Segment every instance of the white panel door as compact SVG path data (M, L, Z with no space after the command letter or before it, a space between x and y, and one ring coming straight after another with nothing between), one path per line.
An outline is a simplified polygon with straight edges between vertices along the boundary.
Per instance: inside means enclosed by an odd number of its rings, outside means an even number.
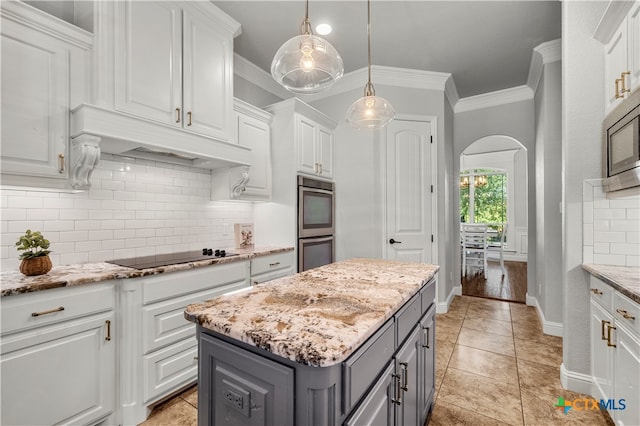
M58 178L67 178L67 173L64 164L68 142L69 70L70 53L62 43L24 26L17 26L13 21L3 20L2 24L1 47L2 54L1 67L1 104L2 118L1 129L2 151L2 172L7 173Z
M184 128L199 133L215 137L224 140L230 140L232 124L233 99L232 90L232 74L233 46L231 36L216 29L213 22L185 8L183 14L184 18L183 31L184 100Z
M387 259L430 263L432 259L432 211L430 123L410 121L394 120L386 127L386 219L387 241L385 253Z
M251 149L251 159L250 178L243 196L255 196L267 198L271 195L271 169L270 128L269 124L251 117L240 114L238 116L238 143Z
M591 341L591 374L593 378L595 397L606 400L613 398L613 374L614 358L615 352L607 344L606 336L607 324L613 325L613 317L595 302L592 299L590 315L591 317L590 323Z
M296 114L296 124L297 128L296 135L297 139L296 143L297 147L297 167L298 171L316 175L316 165L317 161L316 154L316 132L317 124L314 122L300 115Z
M116 44L115 67L115 109L176 126L182 127L182 81L181 52L182 48L181 11L171 2L154 2L129 0L125 2L116 2Z

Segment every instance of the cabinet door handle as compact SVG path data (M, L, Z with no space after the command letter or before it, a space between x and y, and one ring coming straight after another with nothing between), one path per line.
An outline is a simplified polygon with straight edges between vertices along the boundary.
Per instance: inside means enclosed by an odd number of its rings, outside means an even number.
M393 374L392 376L395 381L395 398L391 400L393 404L399 405L403 404L402 403L402 395L401 382L401 378L399 375Z
M616 79L615 82L615 98L618 99L623 97L624 96L620 94L619 87L619 83L623 82L622 81L622 79Z
M424 342L422 345L423 348L429 348L429 327L423 327L423 332Z
M61 307L51 309L49 310L37 312L32 312L31 315L32 317L36 317L45 315L57 312L63 311L66 309L62 306L59 306Z
M635 316L632 315L628 313L628 311L621 309L616 309L616 312L622 315L624 317L622 318L628 319L635 320Z
M61 153L61 154L58 155L59 163L59 173L61 174L65 172L65 155Z
M589 290L594 294L598 295L602 295L604 293L596 288L592 288L592 289Z
M612 343L611 342L611 331L616 329L616 327L615 326L607 325L608 328L607 333L607 346L610 347L616 347L616 344Z
M180 108L177 108L175 109L176 113L176 123L180 123L181 119L181 112Z
M322 165L323 164L319 163L319 174L322 174L323 170L322 169Z
M111 322L110 320L106 320L105 322L107 330L107 333L105 339L106 341L110 341L111 339Z
M192 125L192 112L190 111L188 112L187 113L188 121L187 125L190 126Z
M270 263L269 266L272 267L280 265L280 262L276 262L274 263Z
M624 93L626 93L630 92L630 89L626 88L626 77L624 77L631 74L631 72L630 71L626 71L621 73L621 88L620 93L623 95L620 97L624 96Z
M408 363L404 362L400 362L402 379L402 384L401 389L405 392L409 390L408 387Z
M607 324L608 326L610 323L609 321L601 320L601 340L606 340L605 332L605 328Z

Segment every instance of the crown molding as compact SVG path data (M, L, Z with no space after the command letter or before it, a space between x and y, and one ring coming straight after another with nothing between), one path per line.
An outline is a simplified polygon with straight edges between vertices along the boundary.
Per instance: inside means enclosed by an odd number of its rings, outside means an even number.
M478 95L460 99L455 106L454 111L456 113L464 112L491 107L507 104L515 102L533 99L534 93L530 87L525 85L497 91Z
M234 74L250 82L272 94L282 99L287 99L295 96L290 92L276 82L271 75L260 68L245 58L237 54L234 54Z
M547 42L543 43L535 47L533 50L531 59L527 84L533 91L535 93L537 90L544 66L549 63L560 61L562 57L561 42L560 38Z
M606 45L610 41L616 30L620 25L635 2L633 1L610 1L605 11L594 32L593 37L597 40Z

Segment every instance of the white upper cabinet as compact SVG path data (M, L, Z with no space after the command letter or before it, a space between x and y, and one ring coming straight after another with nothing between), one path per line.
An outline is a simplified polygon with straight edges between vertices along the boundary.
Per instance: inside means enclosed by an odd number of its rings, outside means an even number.
M321 124L297 112L296 117L296 130L297 134L296 138L297 148L297 171L303 173L329 178L333 178L333 132Z
M607 112L617 106L619 101L627 97L629 93L640 87L640 1L635 1L627 13L622 2L613 4L608 10L594 36L605 43L605 108ZM619 22L618 26L611 30L612 25ZM620 17L621 11L625 11L626 15Z
M1 133L2 146L1 155L1 167L5 184L26 184L24 176L60 180L56 185L63 186L69 175L69 110L72 100L70 81L74 76L75 90L85 89L86 78L81 78L87 66L87 57L91 42L90 34L20 2L2 2L1 19L1 108L2 112ZM21 177L14 183L6 175L17 175ZM45 181L38 181L38 185L47 186Z
M214 10L195 3L125 1L116 3L115 95L115 109L222 140L230 140L232 124L232 86L233 34L217 23Z
M237 100L235 112L237 123L237 140L239 144L251 149L251 165L249 175L249 179L242 194L241 198L245 199L268 200L271 194L271 130L270 125L271 115L261 110L254 109L252 114L248 105L244 104L242 108L238 108L240 104Z

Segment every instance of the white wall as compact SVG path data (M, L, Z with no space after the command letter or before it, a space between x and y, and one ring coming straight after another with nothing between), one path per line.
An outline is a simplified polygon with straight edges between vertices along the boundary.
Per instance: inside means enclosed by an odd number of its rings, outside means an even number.
M252 105L262 108L266 106L284 100L279 97L249 81L237 75L234 75L234 97L242 100Z
M28 229L41 231L51 243L53 265L72 264L201 249L234 247L233 223L252 222L252 204L239 202L210 202L211 170L192 168L164 163L103 154L100 163L93 173L90 191L70 193L24 189L3 189L0 199L1 214L0 257L3 270L17 269L19 262L14 243Z
M527 192L528 196L527 221L528 240L526 244L528 261L527 276L528 286L535 282L535 200L534 149L535 140L534 117L534 105L533 98L505 104L456 113L454 119L453 174L455 183L459 181L460 161L460 154L476 140L495 135L507 136L516 140L527 150ZM454 185L452 198L453 217L460 218L459 200L460 192L459 185ZM453 248L457 254L456 258L457 266L454 270L454 281L460 284L459 245ZM453 224L453 232L452 238L459 234L459 220Z
M571 390L589 391L591 385L580 379L590 373L589 298L589 275L582 269L583 233L583 179L601 178L601 127L604 114L603 46L593 38L593 34L608 2L581 2L567 1L562 3L562 122L563 216L562 220L563 244L563 263L562 268L564 288L563 326L563 385Z

